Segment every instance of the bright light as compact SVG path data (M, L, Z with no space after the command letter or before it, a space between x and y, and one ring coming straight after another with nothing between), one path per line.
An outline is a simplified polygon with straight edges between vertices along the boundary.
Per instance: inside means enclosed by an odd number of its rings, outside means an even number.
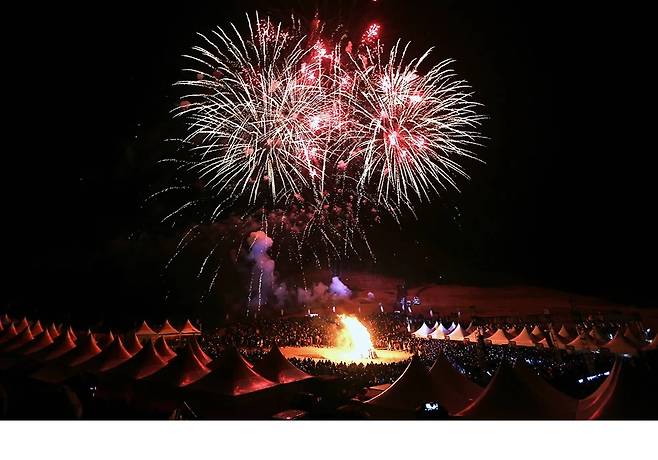
M345 350L344 353L351 359L361 359L372 358L374 355L374 347L371 340L370 335L367 329L356 317L344 315L340 315L339 317L343 326L337 338L337 345Z

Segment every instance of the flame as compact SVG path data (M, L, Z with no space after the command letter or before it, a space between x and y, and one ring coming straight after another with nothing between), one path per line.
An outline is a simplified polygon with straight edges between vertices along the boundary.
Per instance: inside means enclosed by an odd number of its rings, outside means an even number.
M365 359L374 357L374 349L370 335L367 329L356 317L344 315L339 315L343 328L339 333L337 343L339 347L345 349L344 354L351 359Z

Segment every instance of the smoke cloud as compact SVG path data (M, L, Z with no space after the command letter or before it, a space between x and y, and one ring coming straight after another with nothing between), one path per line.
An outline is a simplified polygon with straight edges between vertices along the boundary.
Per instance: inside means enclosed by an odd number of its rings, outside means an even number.
M342 282L338 276L333 276L329 290L332 295L339 298L349 298L352 294L351 290Z
M248 240L250 251L247 258L255 263L252 269L249 298L249 306L258 306L267 303L269 297L273 290L274 282L274 273L275 263L268 254L268 250L273 246L273 240L264 232L259 230L250 233Z

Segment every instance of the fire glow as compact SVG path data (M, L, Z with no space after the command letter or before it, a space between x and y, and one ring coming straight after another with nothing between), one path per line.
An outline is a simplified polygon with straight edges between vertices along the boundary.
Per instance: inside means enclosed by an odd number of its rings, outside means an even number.
M343 349L344 355L350 359L355 360L376 358L376 356L370 335L367 329L356 317L344 315L339 315L343 327L340 331L337 340L338 346Z

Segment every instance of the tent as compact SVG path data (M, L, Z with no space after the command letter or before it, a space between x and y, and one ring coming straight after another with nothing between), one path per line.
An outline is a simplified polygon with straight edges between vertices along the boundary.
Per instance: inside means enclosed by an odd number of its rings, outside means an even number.
M19 334L29 327L29 323L26 317L22 317L24 318L20 321L15 323L16 331Z
M592 420L597 419L620 420L656 419L655 409L658 405L658 399L654 390L656 381L652 382L650 377L645 370L633 365L630 361L618 358L606 379L592 395L578 402L576 418L580 420Z
M449 333L453 331L454 331L457 326L454 321L453 321L448 329L448 331Z
M223 352L219 359L215 361L212 371L188 387L189 391L197 391L227 396L239 396L270 388L278 384L267 379L255 371L246 361L235 347L230 347Z
M141 380L145 385L159 387L184 387L197 381L211 371L197 359L193 351L190 343L176 356L167 363L167 365L156 372Z
M9 325L12 321L8 314L6 313L2 315L2 316L0 319L0 324L4 326L5 326Z
M201 331L192 325L188 318L180 332L181 335L200 335Z
M34 358L40 361L49 361L58 358L76 347L70 328L69 328L57 337L51 346L47 347L37 354Z
M510 340L514 342L517 346L534 347L536 342L534 338L527 329L528 328L524 327L519 334Z
M54 339L58 337L60 335L60 331L59 331L54 323L51 323L51 324L48 328L49 335Z
M23 332L18 333L16 336L0 345L0 352L8 352L16 349L33 340L33 336L31 332L29 327L27 327L21 331Z
M480 332L476 327L471 333L464 337L464 340L468 340L471 343L477 343L480 336Z
M430 337L430 338L435 339L445 339L446 334L449 334L449 330L444 327L440 322L439 325L431 332Z
M152 340L147 340L146 344L130 359L116 366L102 375L103 381L111 381L120 380L124 381L135 380L139 380L147 377L162 369L167 364L157 353Z
M517 360L514 368L503 362L496 372L492 380L477 399L457 414L467 419L486 420L566 420L575 418L577 401L557 390L536 374L525 364L521 360Z
M156 335L156 332L148 325L146 321L143 321L141 325L137 329L134 333L138 336L151 336Z
M24 355L29 355L39 351L53 344L54 342L47 329L32 341L27 344L16 351Z
M478 397L482 393L483 389L474 383L461 373L454 368L441 352L429 372L432 384L432 392L434 400L439 402L441 406L451 414L455 414L464 408Z
M134 355L142 349L143 347L138 338L137 335L133 333L134 334L126 334L124 342L124 345L127 351L132 355Z
M421 362L418 356L414 355L402 375L387 389L373 398L365 402L366 405L373 406L377 408L396 411L410 412L414 411L425 403L435 401L435 397L429 372Z
M613 339L602 345L601 344L601 348L608 350L613 353L621 355L630 356L634 356L638 354L638 348L625 337L618 330Z
M101 349L105 349L108 346L113 343L115 339L114 335L111 330L106 334L99 333L95 334L95 335L98 345Z
M254 371L273 382L282 383L287 383L299 381L312 378L312 376L295 367L281 352L278 346L274 344L262 360L253 367Z
M646 345L646 341L638 335L631 329L630 325L627 325L625 329L623 334L624 338L628 340L631 344L637 348L641 348Z
M6 327L0 334L0 344L2 344L12 339L17 336L17 332L15 327L13 323Z
M472 333L476 330L477 330L477 326L475 326L473 321L472 319L465 331L466 336L467 335L469 335Z
M83 372L92 373L101 373L109 370L129 360L132 356L124 347L121 337L117 336L106 348L92 358L78 365L73 369L75 373Z
M458 324L454 329L447 337L452 341L452 340L457 341L463 341L465 335L463 330L460 324Z
M538 325L535 325L531 333L534 339L538 341L545 338L546 334L540 329Z
M195 336L190 339L192 348L196 356L203 365L208 365L212 360L203 350L200 346Z
M597 345L601 345L608 342L610 340L605 336L603 335L597 327L598 326L593 326L590 332L589 333L590 337L592 337Z
M38 335L42 333L44 329L40 321L41 320L36 320L36 321L30 328L32 335L36 337Z
M90 333L80 338L77 346L55 359L50 360L48 364L30 375L34 379L46 382L55 383L61 382L70 376L70 368L77 366L91 359L102 352L96 342L93 334Z
M510 336L502 329L498 328L491 336L486 338L486 340L491 341L491 344L496 345L505 345L509 344Z
M598 346L594 342L592 338L587 335L580 335L566 345L569 347L573 347L576 350L583 350L590 351L597 350Z
M158 335L179 335L179 331L174 328L171 325L167 319L164 324L160 330L158 331Z
M424 321L422 325L419 329L412 333L415 337L427 339L429 334L430 334L431 330Z
M176 354L169 346L166 341L165 337L161 336L155 340L155 346L156 350L161 358L166 362L174 358Z
M568 343L574 340L577 336L578 335L572 333L566 328L564 324L563 324L560 329L556 334L561 338L563 342Z

